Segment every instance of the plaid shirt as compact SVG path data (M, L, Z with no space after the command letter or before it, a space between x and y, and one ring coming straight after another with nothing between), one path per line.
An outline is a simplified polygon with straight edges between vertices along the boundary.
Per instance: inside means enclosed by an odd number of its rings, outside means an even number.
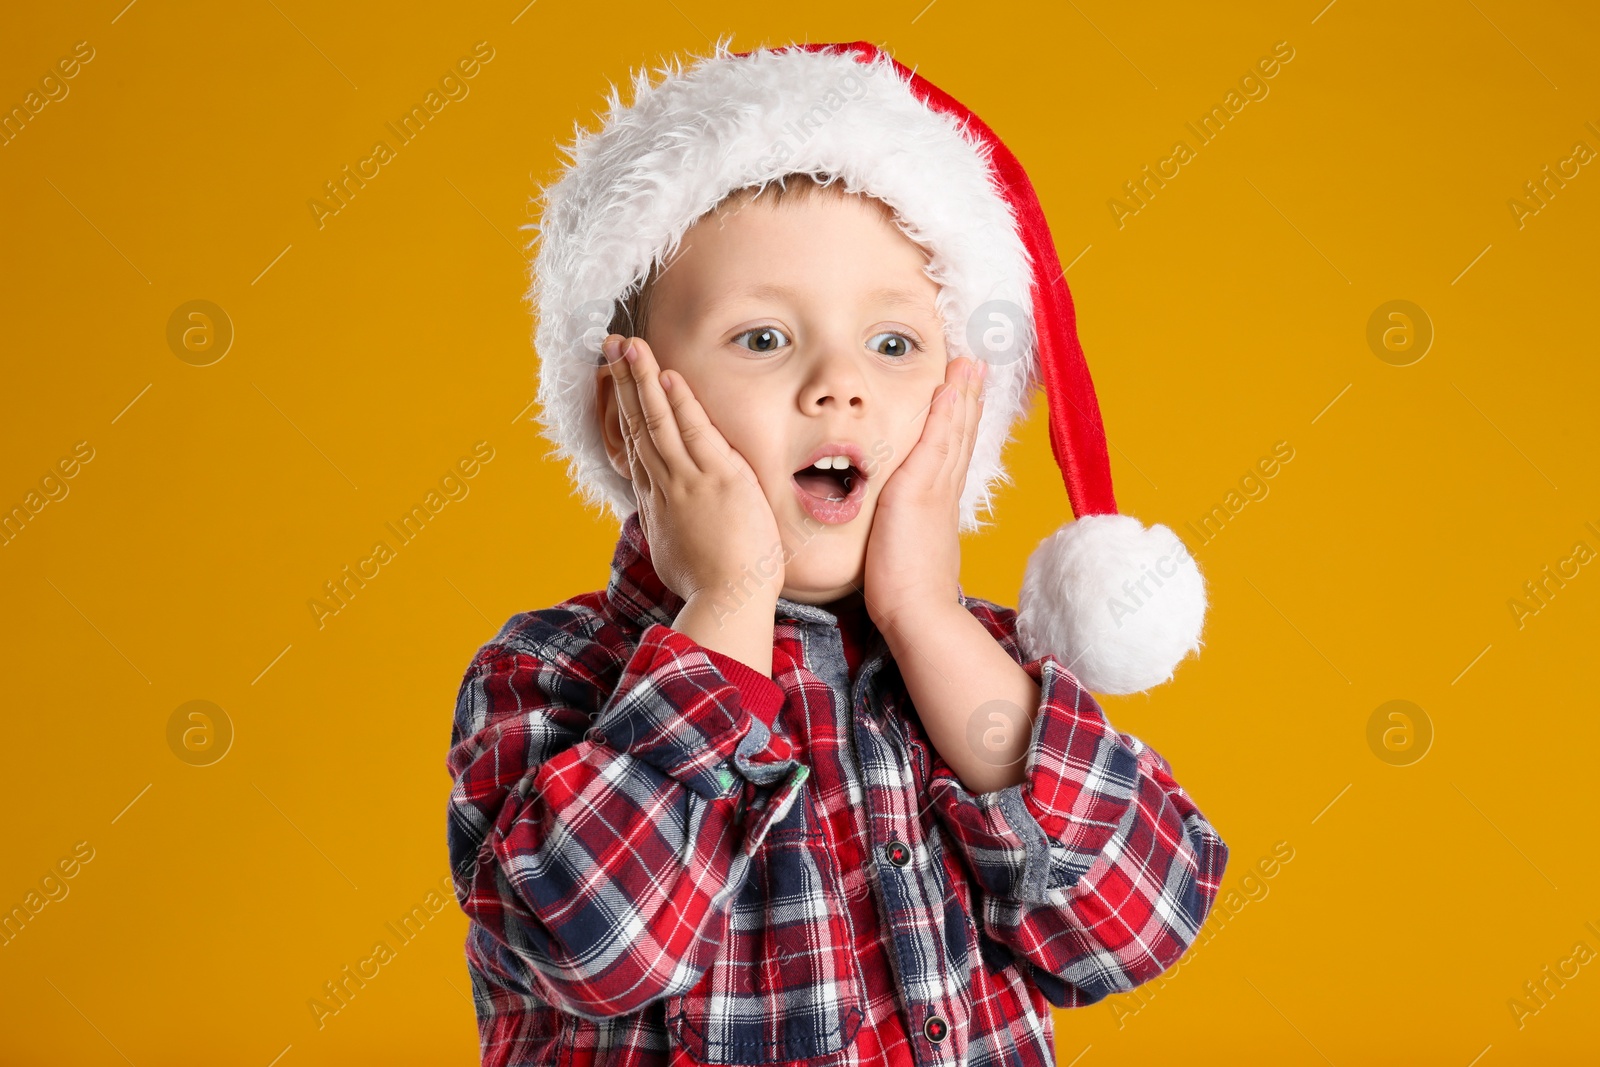
M1217 894L1228 850L1153 749L1111 727L1093 699L1054 657L1022 663L1012 610L962 595L961 602L1042 688L1021 784L974 796L930 744L882 637L872 630L864 664L851 682L835 616L824 608L778 600L771 680L670 628L683 602L655 574L636 514L624 523L607 589L514 617L474 656L460 687L449 752L448 844L458 899L470 920L466 946L484 1065L852 1064L894 1062L923 1067L1054 1064L1051 1006L1080 1007L1158 976L1191 945Z

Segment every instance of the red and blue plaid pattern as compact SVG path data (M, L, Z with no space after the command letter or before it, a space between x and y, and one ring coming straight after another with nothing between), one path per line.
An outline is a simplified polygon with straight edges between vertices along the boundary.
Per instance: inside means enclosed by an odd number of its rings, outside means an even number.
M471 920L466 946L485 1065L863 1064L894 1054L905 1064L1028 1067L1055 1063L1050 1008L1085 1005L1158 976L1193 942L1217 892L1228 850L1153 749L1111 727L1092 698L1054 657L1022 663L1013 611L973 597L961 600L1042 689L1021 784L983 795L969 793L929 742L881 636L874 634L857 678L850 680L834 615L817 606L778 601L771 681L670 628L682 602L655 576L636 515L623 524L607 589L515 617L473 658L460 688L447 766L453 778L447 832L458 900Z

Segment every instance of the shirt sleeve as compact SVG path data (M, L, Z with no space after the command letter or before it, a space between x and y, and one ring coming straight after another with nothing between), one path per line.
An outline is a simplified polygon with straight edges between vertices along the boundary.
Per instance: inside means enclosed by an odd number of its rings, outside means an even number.
M547 999L573 1013L597 1020L634 1012L660 998L686 992L709 967L723 941L732 901L749 873L750 859L771 826L785 816L809 773L785 738L770 731L782 687L754 671L736 681L723 673L716 655L667 625L652 624L633 647L612 647L569 631L556 609L526 617L476 656L460 687L447 766L455 782L449 796L448 837L457 898L465 912L518 960Z
M939 822L981 887L981 929L1020 958L1041 992L1058 1007L1082 1006L1155 978L1173 964L1194 941L1215 900L1227 860L1228 848L1173 776L1171 767L1154 749L1112 727L1093 698L1052 655L1020 665L1041 688L1040 710L1033 723L1021 784L974 796L930 745L930 803ZM1020 663L1014 633L984 621Z
M716 650L703 649L707 656L729 682L738 688L741 702L769 727L774 720L784 701L783 689L770 678L761 674L743 662Z

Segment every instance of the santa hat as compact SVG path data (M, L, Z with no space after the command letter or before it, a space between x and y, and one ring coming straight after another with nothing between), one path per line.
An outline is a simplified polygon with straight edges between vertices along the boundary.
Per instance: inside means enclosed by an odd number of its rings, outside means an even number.
M870 43L802 44L735 54L721 41L688 69L675 60L654 85L645 71L634 76L634 101L625 107L613 86L600 131L577 130L563 174L543 190L529 299L537 315L535 343L541 362L538 420L585 498L625 518L637 509L629 481L611 468L599 429L594 375L600 343L620 303L675 252L684 232L730 193L796 174L816 175L887 203L904 234L927 250L950 358L964 355L990 362L983 412L960 505L961 530L976 530L996 484L1010 483L1000 456L1035 387L1043 385L1048 404L1050 442L1076 518L1045 539L1028 559L1018 606L1018 641L1030 660L1053 654L1091 692L1132 693L1166 682L1184 656L1199 649L1207 593L1197 565L1173 530L1117 514L1100 411L1076 330L1073 304L1040 203L1020 163L988 126L953 98Z

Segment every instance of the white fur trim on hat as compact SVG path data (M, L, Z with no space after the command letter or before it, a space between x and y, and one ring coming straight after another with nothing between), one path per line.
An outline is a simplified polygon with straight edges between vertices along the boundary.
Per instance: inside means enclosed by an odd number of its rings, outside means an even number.
M1090 515L1065 524L1040 544L1029 558L1019 599L1017 626L1019 642L1029 662L1051 653L1090 691L1111 694L1136 693L1171 679L1176 667L1190 652L1198 652L1207 599L1204 580L1189 550L1171 529L1159 523L1147 529L1131 515Z
M732 192L794 173L832 175L846 191L867 193L892 207L902 232L930 252L926 274L941 287L937 299L950 358L974 355L966 337L969 318L988 301L1004 301L1023 311L1011 359L990 365L984 407L960 505L961 531L981 529L978 513L991 510L995 485L1011 483L1000 460L1014 422L1037 384L1030 260L980 141L957 121L919 101L886 55L868 63L845 51L759 50L738 58L722 43L687 70L675 59L655 85L644 71L634 77L634 102L624 107L613 86L600 131L577 129L563 176L544 189L529 299L536 311L535 345L540 356L539 423L588 503L609 506L620 520L636 510L630 482L610 467L596 412L595 366L614 306L676 250L685 230Z

